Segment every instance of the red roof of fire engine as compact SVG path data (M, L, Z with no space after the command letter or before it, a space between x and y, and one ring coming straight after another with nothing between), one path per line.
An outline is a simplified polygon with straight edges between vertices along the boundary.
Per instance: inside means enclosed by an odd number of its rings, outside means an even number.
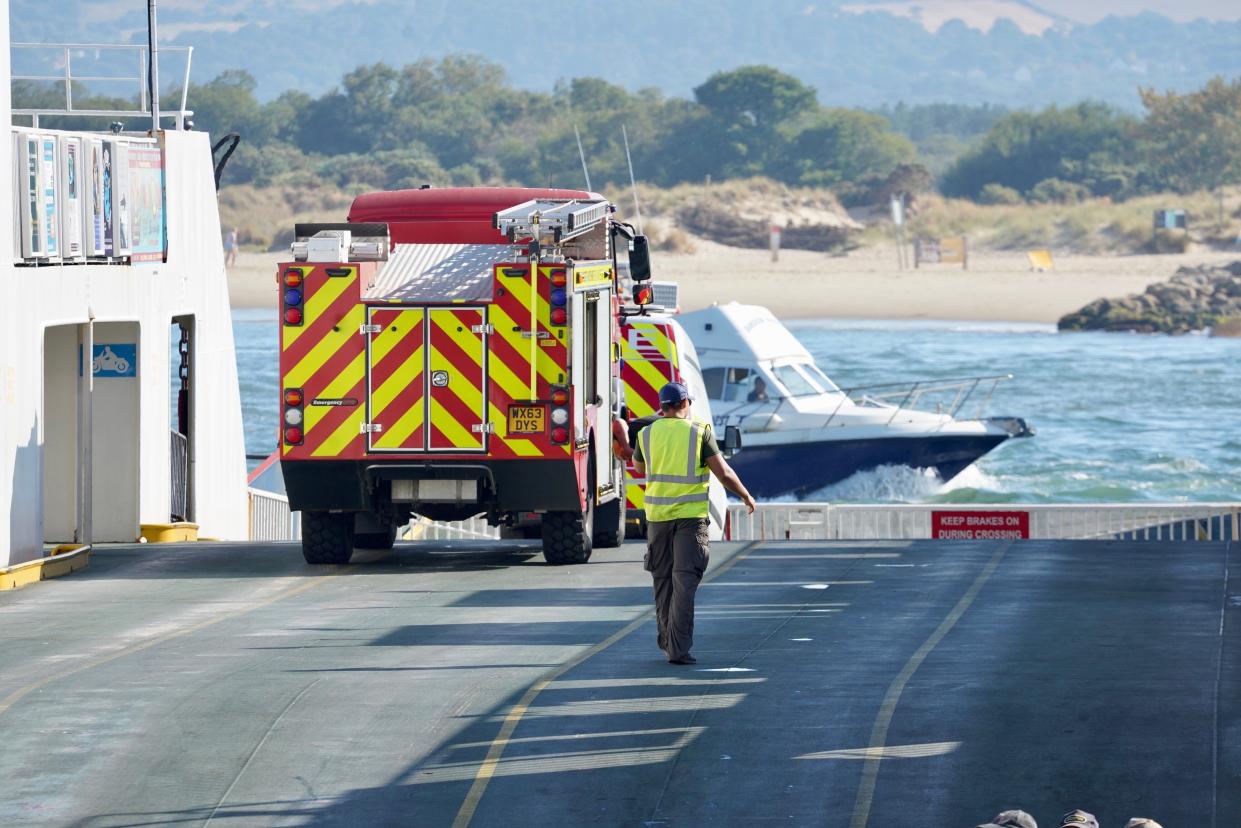
M508 241L491 225L495 213L532 199L577 199L598 198L594 194L580 190L541 188L477 188L433 188L366 193L355 198L348 216L350 223L385 222L389 224L392 241L398 244L502 244Z

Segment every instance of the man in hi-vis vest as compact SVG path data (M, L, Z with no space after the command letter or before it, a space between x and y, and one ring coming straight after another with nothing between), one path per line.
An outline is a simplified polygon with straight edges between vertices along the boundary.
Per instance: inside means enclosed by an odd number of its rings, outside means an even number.
M664 385L660 392L661 418L640 431L633 459L638 476L646 477L644 505L648 525L645 567L653 576L659 644L671 664L692 664L697 662L690 652L693 639L695 593L708 564L709 544L709 475L714 474L726 488L741 498L752 514L756 503L725 459L713 435L711 425L690 418L690 395L685 385L675 382Z

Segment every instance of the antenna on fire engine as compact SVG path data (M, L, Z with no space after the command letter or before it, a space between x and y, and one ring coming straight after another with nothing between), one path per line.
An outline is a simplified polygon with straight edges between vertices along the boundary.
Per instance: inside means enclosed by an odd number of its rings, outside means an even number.
M643 224L640 209L634 173L627 136L627 132L624 124L622 124L622 132L627 162L631 181L631 185L635 206L635 214L637 222L639 234L644 234Z
M575 122L574 130L586 184L587 191L593 192L593 186L592 188L579 130Z

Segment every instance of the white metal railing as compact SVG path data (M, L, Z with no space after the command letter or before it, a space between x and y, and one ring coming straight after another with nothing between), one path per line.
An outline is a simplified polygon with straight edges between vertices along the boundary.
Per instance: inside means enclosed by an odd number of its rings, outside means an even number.
M487 524L485 518L478 516L463 521L447 522L432 521L422 516L415 516L399 535L405 540L498 540L500 536L498 527L492 527Z
M152 113L148 97L147 76L149 65L149 51L147 46L132 44L89 44L13 43L10 48L30 52L45 52L43 60L61 70L54 74L11 74L11 82L57 83L63 85L64 107L12 108L12 114L30 116L32 127L39 128L39 116L62 115L117 118L139 115L149 117ZM74 104L74 83L137 83L137 109L107 109L77 108ZM73 71L74 55L85 59L93 52L97 61L99 52L131 53L136 63L136 75L75 75ZM193 112L186 108L193 47L160 47L159 53L184 53L185 65L180 90L179 108L161 112L161 116L173 117L178 130L184 129L185 121Z
M892 412L886 425L891 425L905 411L930 411L953 418L971 411L973 416L962 419L981 419L998 385L1013 378L1011 374L1003 375L881 384L839 389L838 401L834 409L817 425L810 423L805 428L829 428L848 401L857 406ZM727 414L727 423L739 425L745 430L765 431L773 417L779 414L786 405L793 406L797 400L824 396L817 392L750 401ZM748 430L746 421L753 421L757 426ZM972 400L974 406L966 408Z
M808 503L762 503L751 516L741 504L729 504L729 539L734 540L858 540L881 539L904 540L955 536L944 527L954 521L974 520L968 514L1002 513L1009 521L1012 529L980 530L984 537L1022 536L1032 539L1162 540L1220 540L1241 538L1241 503L970 504L844 504Z
M249 512L249 541L274 541L297 540L301 538L300 513L290 511L288 498L283 495L259 489L248 488Z

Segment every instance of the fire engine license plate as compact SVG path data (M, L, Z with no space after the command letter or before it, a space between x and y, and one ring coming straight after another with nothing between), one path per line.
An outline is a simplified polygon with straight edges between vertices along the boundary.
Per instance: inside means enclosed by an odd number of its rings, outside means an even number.
M527 406L510 406L508 410L508 434L534 434L546 432L546 407L537 405Z

